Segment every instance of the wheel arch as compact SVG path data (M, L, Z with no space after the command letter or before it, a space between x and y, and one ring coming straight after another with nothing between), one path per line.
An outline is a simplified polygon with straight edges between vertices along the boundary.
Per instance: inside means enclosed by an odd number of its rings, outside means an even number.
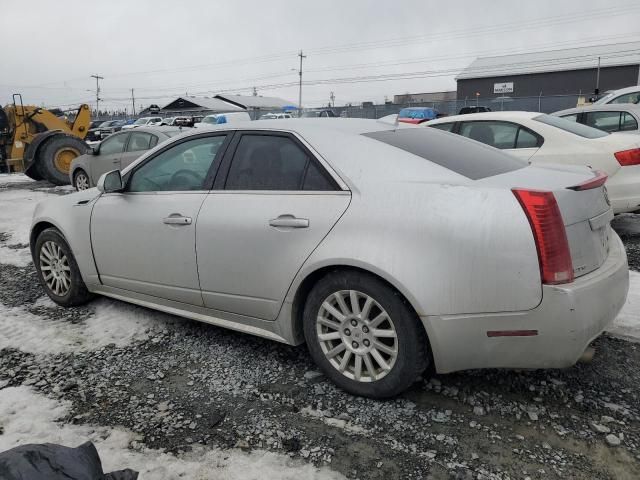
M421 314L416 308L417 302L413 297L400 286L396 284L390 276L371 265L357 265L349 263L341 262L322 265L310 271L305 273L304 277L294 286L293 293L291 297L291 326L293 338L299 343L304 343L303 326L303 313L306 300L314 285L321 279L330 273L337 271L353 271L367 274L377 278L399 295L415 315L416 319L420 324L424 331L428 344L429 360L431 365L433 365L432 350L429 335L425 326L421 319Z
M33 225L31 229L30 236L30 249L33 257L35 243L40 234L45 230L49 228L55 228L66 240L66 236L60 227L46 220L42 220Z

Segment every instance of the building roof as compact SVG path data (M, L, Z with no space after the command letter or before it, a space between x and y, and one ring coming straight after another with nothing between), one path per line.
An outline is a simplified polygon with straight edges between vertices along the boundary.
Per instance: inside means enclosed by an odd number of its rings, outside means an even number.
M218 98L202 97L192 97L179 97L163 107L161 110L166 112L169 111L205 111L218 113L240 111L246 110L240 106L224 101Z
M275 97L254 96L232 95L216 95L215 98L246 109L279 109L295 104L290 101Z
M543 51L521 54L487 57L479 57L475 60L457 76L456 80L514 75L596 68L600 57L601 67L607 67L640 64L640 42L622 43Z

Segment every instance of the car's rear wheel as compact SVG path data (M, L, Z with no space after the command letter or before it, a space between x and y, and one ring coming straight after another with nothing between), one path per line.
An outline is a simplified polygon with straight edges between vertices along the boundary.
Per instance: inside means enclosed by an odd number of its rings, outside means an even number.
M90 188L90 183L89 178L87 174L84 170L80 169L74 174L74 186L78 192Z
M48 296L56 303L63 306L74 306L84 304L92 298L92 294L88 291L80 273L78 266L69 246L64 238L58 230L54 228L45 229L38 237L34 249L34 260L39 279Z
M400 294L380 279L367 273L355 271L336 271L322 278L312 289L307 299L304 312L304 333L312 357L325 374L338 385L353 394L376 398L383 398L395 395L409 387L424 370L428 363L428 343L424 329L415 313Z

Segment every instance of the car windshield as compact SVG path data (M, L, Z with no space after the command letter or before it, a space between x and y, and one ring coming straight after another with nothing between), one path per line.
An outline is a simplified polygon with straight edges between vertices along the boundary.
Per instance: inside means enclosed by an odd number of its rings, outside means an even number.
M112 121L106 121L99 124L99 128L108 127L112 124Z
M134 122L134 125L143 125L147 124L147 122L151 119L147 118L146 118L142 117L144 118L140 118Z
M526 167L528 163L489 147L480 147L477 142L434 129L420 128L403 129L382 131L362 134L363 135L411 153L473 180L476 180L509 172Z
M533 120L553 126L565 131L584 138L593 139L607 136L609 133L604 131L559 117L543 114L533 118Z

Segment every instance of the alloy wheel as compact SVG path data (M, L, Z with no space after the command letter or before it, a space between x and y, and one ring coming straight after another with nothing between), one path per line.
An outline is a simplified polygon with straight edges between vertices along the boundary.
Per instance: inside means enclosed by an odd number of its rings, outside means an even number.
M386 311L373 297L355 290L343 290L332 293L324 300L317 315L316 326L317 337L323 353L331 365L348 378L361 382L370 382L380 380L392 370L398 357L398 339L394 323Z
M75 186L78 191L80 191L85 190L89 188L89 180L86 174L82 172L81 172L76 175L75 180Z
M46 285L53 294L60 297L67 295L71 287L71 271L68 259L61 247L56 243L52 241L47 241L41 246L39 257L39 264L41 273Z

